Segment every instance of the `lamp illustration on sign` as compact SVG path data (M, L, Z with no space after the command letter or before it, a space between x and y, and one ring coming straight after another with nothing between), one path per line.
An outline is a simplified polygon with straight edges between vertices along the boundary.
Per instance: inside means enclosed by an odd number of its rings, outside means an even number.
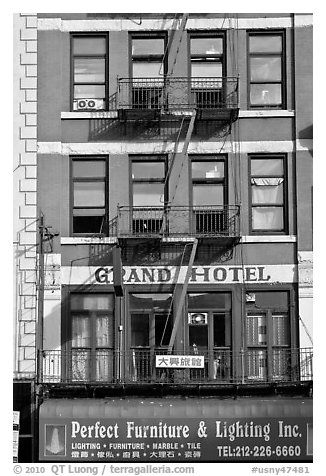
M59 425L46 425L45 430L46 428L46 432L45 439L46 439L45 454L47 456L60 456L65 455L66 451L65 432L65 426L63 425L57 426Z

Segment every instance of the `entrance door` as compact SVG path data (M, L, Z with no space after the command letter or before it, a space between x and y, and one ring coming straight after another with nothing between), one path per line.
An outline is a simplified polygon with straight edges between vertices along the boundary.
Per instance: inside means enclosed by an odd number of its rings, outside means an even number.
M229 381L231 377L231 295L228 293L200 293L188 295L188 344L189 352L200 355L204 355L205 359L205 365L204 369L193 369L190 374L192 380L208 381L212 380Z
M161 371L158 373L155 366L155 354L166 354L172 330L172 309L170 309L172 296L169 294L130 294L130 352L129 367L131 380L136 381L152 381L166 379L168 376Z

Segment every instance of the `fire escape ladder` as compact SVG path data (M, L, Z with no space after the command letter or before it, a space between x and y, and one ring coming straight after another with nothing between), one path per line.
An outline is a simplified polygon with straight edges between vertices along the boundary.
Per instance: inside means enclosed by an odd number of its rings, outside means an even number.
M186 25L189 15L188 13L183 13L182 16L181 22L179 27L174 30L175 32L175 36L172 41L171 45L170 58L174 58L170 62L170 63L167 74L167 78L169 78L173 73L177 57L179 52L180 46L182 40L182 36L185 30Z
M192 245L192 249L191 254L189 260L188 267L182 289L181 295L179 300L175 319L170 339L167 352L169 354L171 354L174 344L177 332L182 314L182 311L184 304L189 282L195 257L198 243L198 240L195 238Z
M181 161L183 161L187 154L190 141L194 127L196 116L196 109L191 112L191 118L189 123L187 132L183 146L181 154ZM170 177L178 150L178 146L180 141L181 132L183 128L183 126L185 119L183 116L181 123L176 141L175 142L174 148L172 156L165 180L165 183L168 183L169 177ZM167 222L169 210L169 206L165 206L164 209L162 224L160 232L161 235L164 235L164 231L167 230ZM172 203L178 183L176 183L174 192L172 196L172 199L170 203Z

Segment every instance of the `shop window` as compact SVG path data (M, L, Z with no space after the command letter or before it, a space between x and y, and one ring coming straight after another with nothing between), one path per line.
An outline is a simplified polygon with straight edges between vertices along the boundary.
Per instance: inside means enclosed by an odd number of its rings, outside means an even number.
M192 293L188 295L188 339L189 353L193 354L204 355L205 361L205 368L191 370L191 380L224 380L228 381L231 377L231 293Z
M219 108L223 102L223 89L224 63L224 54L225 44L224 35L220 34L214 34L192 33L190 36L191 90L196 104L198 108Z
M146 381L160 377L161 375L155 367L155 354L165 353L170 340L172 329L172 294L159 293L147 294L143 293L139 294L134 293L129 296L130 318L130 378L134 381Z
M255 303L247 304L246 323L246 335L247 351L246 355L247 369L247 379L266 381L277 380L288 380L291 374L290 329L288 298L288 292L260 292L255 294ZM259 304L266 301L264 307Z
M74 35L72 39L72 102L73 110L102 110L107 108L107 103L106 99L107 95L106 87L107 83L107 35L86 35L80 36Z
M249 78L248 82L249 86L249 96L250 106L256 108L281 108L285 107L285 85L284 62L284 36L282 32L259 32L255 33L249 33L248 39L249 55L249 61L248 70Z
M163 103L163 89L167 63L166 64L167 55L165 55L166 39L165 33L154 35L132 35L131 40L132 86L132 104L134 109L160 109Z
M226 161L225 158L199 156L191 160L192 186L192 200L195 232L203 234L214 234L226 231L228 226L228 217L226 205L227 201Z
M107 233L107 168L106 159L95 157L90 158L73 158L72 163L72 234L83 234L100 235Z
M71 294L70 300L71 332L70 346L71 348L70 377L72 381L103 381L108 382L113 379L114 361L114 298L113 294Z
M161 231L163 224L163 218L164 206L167 201L167 187L165 182L166 166L166 162L165 158L161 156L157 157L152 156L144 157L133 157L131 164L132 183L133 229L133 233L138 234L156 234Z
M250 181L251 203L251 230L254 232L286 232L287 227L286 218L286 165L284 156L273 155L275 156L252 156L250 159Z

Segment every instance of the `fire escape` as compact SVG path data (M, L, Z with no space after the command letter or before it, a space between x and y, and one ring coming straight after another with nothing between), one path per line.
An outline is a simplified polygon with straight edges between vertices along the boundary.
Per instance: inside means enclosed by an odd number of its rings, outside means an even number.
M177 161L184 162L187 158L188 148L193 132L200 123L213 121L217 127L230 126L238 117L238 77L178 77L173 74L182 39L186 29L188 14L182 14L175 21L172 40L169 49L170 66L166 74L159 78L143 77L117 78L117 108L118 118L124 125L142 122L156 122L158 126L169 121L178 123L179 130L175 138L173 151L169 155L169 165L166 178L167 184L173 173ZM181 244L188 253L183 253L182 264L187 266L187 272L184 279L181 295L176 304L176 313L171 336L168 347L168 353L172 353L178 327L180 322L188 285L198 246L202 244L213 245L224 252L233 248L240 239L239 218L239 205L183 206L174 203L174 196L172 192L172 200L164 202L160 207L149 206L144 207L126 206L118 206L117 217L114 223L119 245L122 250L150 240L160 249L166 244Z

